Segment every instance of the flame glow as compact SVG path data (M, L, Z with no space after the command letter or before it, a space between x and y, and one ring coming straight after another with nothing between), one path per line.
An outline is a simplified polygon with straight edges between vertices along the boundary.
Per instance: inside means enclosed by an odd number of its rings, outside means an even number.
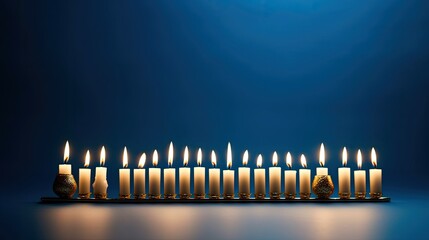
M155 168L158 164L158 154L157 150L154 150L152 159L152 163Z
M302 154L300 158L301 164L303 168L307 168L307 163L306 158L304 154Z
M174 150L173 149L173 144L174 143L170 142L168 154L168 165L171 167L173 163Z
M290 168L292 168L292 158L290 152L288 152L286 156L286 165Z
M64 157L63 159L64 163L67 163L69 159L70 150L69 147L69 143L70 142L66 141L64 152Z
M322 167L324 167L325 163L325 150L323 142L320 147L319 158L319 162Z
M377 156L374 148L372 148L371 151L371 161L374 167L376 168L377 166Z
M189 153L188 147L186 145L184 152L184 158L183 165L186 167L188 165Z
M276 151L273 153L272 162L273 166L277 166L278 164L278 155Z
M227 152L227 167L229 170L232 166L232 154L231 145L232 144L228 143Z
M246 150L243 155L243 163L242 161L244 167L245 166L248 164L249 153L248 155L248 150Z
M200 166L202 165L202 152L201 148L199 148L197 154L197 165Z
M106 158L106 153L105 148L103 145L101 150L100 157L100 166L104 166Z
M258 168L262 167L262 156L260 153L257 158L257 166Z
M211 155L211 160L213 167L216 167L217 161L216 155L214 151L215 150L212 150Z
M146 160L146 155L147 154L143 153L140 158L138 165L138 168L143 168L145 164Z
M127 149L128 148L124 147L123 156L123 168L129 167L128 166L128 156Z
M88 167L90 163L90 154L89 150L87 150L85 158L85 162L84 167Z
M362 167L362 156L361 151L359 148L357 155L357 164L359 169L363 168Z
M343 148L342 157L342 163L344 167L347 165L347 160L348 156L346 147Z

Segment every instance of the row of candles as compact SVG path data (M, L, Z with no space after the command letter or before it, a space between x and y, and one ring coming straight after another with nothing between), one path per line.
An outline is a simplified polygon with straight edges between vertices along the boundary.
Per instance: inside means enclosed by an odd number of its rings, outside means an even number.
M95 180L93 184L94 198L103 199L107 197L107 169L104 165L106 157L106 152L103 145L100 155L100 166L96 167ZM342 167L338 168L338 189L339 197L343 199L351 198L351 173L350 168L346 167L348 155L345 146L342 153ZM168 154L168 168L164 169L164 199L172 199L176 198L176 169L172 167L173 161L173 143L170 143ZM161 169L157 167L158 163L158 153L155 149L152 156L153 167L149 169L149 183L148 198L157 199L161 198L160 186L161 182ZM137 200L146 198L146 171L144 167L147 158L144 152L139 159L138 169L134 169L134 196ZM281 198L281 169L278 165L278 155L275 151L272 158L273 166L269 168L269 190L270 198L275 199ZM223 171L223 198L230 199L235 197L234 186L235 171L231 169L232 163L232 156L231 143L227 145L227 169ZM190 184L191 170L188 166L189 152L187 146L184 152L183 167L179 168L179 195L181 199L187 199L191 197ZM239 198L244 199L250 198L250 169L247 165L249 157L247 149L243 155L243 166L238 168L238 174ZM194 198L199 199L205 198L205 179L206 169L202 165L202 152L200 147L197 153L197 167L194 167ZM377 168L377 157L374 147L371 151L371 162L375 168L369 170L370 176L370 190L371 198L380 198L382 191L382 170ZM296 180L297 171L292 169L292 158L289 151L286 156L286 164L288 169L284 171L284 194L286 199L294 199L296 195ZM258 199L266 198L266 170L262 167L262 157L260 153L257 158L257 169L254 169L254 197ZM307 168L307 162L303 153L300 158L303 169L299 169L299 195L301 199L309 199L311 194L311 170ZM91 169L89 169L90 154L88 149L85 158L85 168L79 168L79 198L90 198ZM213 168L209 169L209 198L216 199L221 198L220 187L220 169L216 168L217 164L216 154L212 150L211 157ZM123 152L123 168L119 169L120 197L124 199L130 198L130 170L128 166L128 155L126 146ZM359 170L354 171L355 198L366 198L366 171L361 169L362 165L362 153L358 149L357 158L357 163ZM325 165L325 150L323 142L320 147L319 158L320 167L316 168L316 175L321 176L328 175L328 169ZM71 164L67 163L69 159L69 143L66 142L64 154L64 163L59 165L59 174L71 174Z

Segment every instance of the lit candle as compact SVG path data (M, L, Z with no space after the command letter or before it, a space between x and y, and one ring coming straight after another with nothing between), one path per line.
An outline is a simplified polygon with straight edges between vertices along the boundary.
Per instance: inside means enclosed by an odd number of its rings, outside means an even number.
M290 152L288 152L286 156L286 165L288 166L289 170L286 170L284 171L285 175L285 198L288 199L295 199L296 195L296 170L291 170L292 166L292 158Z
M220 169L218 168L216 168L217 161L215 152L212 149L211 156L211 160L213 167L212 169L209 169L209 197L212 199L219 199L220 195Z
M376 199L380 198L382 195L382 170L380 169L376 169L377 167L377 158L376 153L374 148L372 148L371 153L371 161L373 165L374 169L370 169L370 194L371 198Z
M158 154L157 150L154 150L152 160L153 168L149 168L149 192L148 190L149 195L149 199L159 199L160 197L160 178L161 173L160 168L157 168L158 162Z
M90 154L89 150L88 150L85 157L85 161L84 168L80 168L79 171L79 198L84 199L86 199L90 197L90 189L91 173L91 169L88 168L90 161Z
M239 167L238 171L239 177L239 195L240 199L249 199L250 195L250 168L246 167L248 163L248 151L246 150L243 155L243 167Z
M93 184L94 196L94 197L98 199L103 199L107 198L107 189L108 185L107 180L107 168L103 167L105 163L106 154L105 151L105 147L103 146L101 150L100 157L100 167L96 167L95 180Z
M179 174L180 186L179 185L180 197L182 199L189 199L191 194L190 191L190 168L188 167L189 153L188 147L186 145L185 149L184 154L183 168L182 166L179 170Z
M269 178L270 194L270 198L273 199L280 199L281 189L281 168L277 167L278 163L278 158L277 151L273 153L272 161L273 167L269 167Z
M64 152L63 164L60 164L59 167L59 174L71 174L72 170L71 169L71 164L67 164L67 163L69 159L69 151L70 153L69 147L69 143L70 142L66 141Z
M146 197L145 180L145 169L143 169L146 159L146 155L147 154L143 153L140 158L138 165L138 169L134 169L133 171L134 179L134 197L137 199L143 199Z
M265 175L265 169L262 169L262 156L260 153L257 158L257 169L254 169L254 191L255 199L265 199L266 190Z
M340 199L349 199L351 191L350 190L350 168L346 167L347 163L347 156L348 158L346 146L343 148L342 157L342 161L343 167L338 168L339 191L339 195Z
M300 169L299 171L300 191L300 198L303 199L309 199L311 195L311 170L309 169L307 169L307 162L305 157L304 154L302 154L300 159L303 169Z
M120 193L120 198L125 199L129 199L130 197L130 169L126 167L128 167L128 158L127 149L128 148L124 147L123 156L123 168L119 170Z
M173 143L171 142L169 147L168 158L168 164L169 168L165 169L164 170L164 198L167 199L174 199L176 195L175 192L175 168L172 168L173 160L173 154L174 156L173 149Z
M358 199L364 199L366 195L366 174L365 170L356 170L354 171L355 189L355 197ZM362 155L360 150L359 148L357 155L357 164L359 169L363 168L362 167Z
M228 169L223 171L223 185L224 195L224 199L233 199L234 197L234 170L231 170L232 164L232 156L231 145L232 144L228 143L227 154L227 167Z
M197 199L203 199L205 196L205 167L201 167L202 163L202 153L201 148L199 148L197 154L197 163L198 167L194 167L194 197Z
M317 171L316 174L319 175L328 175L328 168L324 167L325 163L325 150L323 142L320 147L319 158L319 163L321 167L317 167Z

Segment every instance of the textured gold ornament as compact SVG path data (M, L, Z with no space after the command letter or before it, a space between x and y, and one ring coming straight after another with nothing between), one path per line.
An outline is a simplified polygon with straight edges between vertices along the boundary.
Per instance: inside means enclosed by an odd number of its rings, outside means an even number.
M76 192L77 186L76 182L72 174L57 174L53 184L53 192L61 198L72 198L75 192Z
M330 175L316 175L314 178L312 185L313 192L316 194L318 199L329 199L332 194L333 194L334 190L334 185Z

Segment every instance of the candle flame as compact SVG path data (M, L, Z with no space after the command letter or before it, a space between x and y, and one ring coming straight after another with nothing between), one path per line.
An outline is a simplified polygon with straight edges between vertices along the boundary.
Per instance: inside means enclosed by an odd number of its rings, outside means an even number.
M272 160L272 162L273 166L277 166L278 164L278 155L276 151L273 153Z
M143 168L145 164L146 160L146 155L147 154L143 153L140 158L138 165L138 168Z
M288 152L286 156L286 163L289 168L292 168L292 158L290 152Z
M101 150L100 157L100 166L104 166L106 157L106 153L105 148L103 145Z
M188 165L189 153L188 147L186 145L184 152L184 158L183 165L186 167Z
M371 161L374 167L376 168L377 166L377 157L376 152L374 148L372 148L371 151Z
M202 165L202 152L201 148L199 148L197 154L197 165L200 166Z
M228 141L227 154L227 167L229 170L232 166L232 154L231 145Z
M211 155L211 160L213 167L216 167L217 161L216 155L214 151L215 150L212 150Z
M168 165L171 167L173 163L174 150L173 149L173 144L174 143L170 142L168 154Z
M65 163L67 163L69 159L70 150L69 147L69 143L70 142L66 141L64 152L64 156L63 161Z
M260 153L257 158L257 166L258 168L262 167L262 156Z
M306 158L304 154L302 154L300 159L302 167L305 168L307 168L307 163Z
M90 163L90 152L91 151L87 150L85 158L85 162L84 167L88 167Z
M347 165L347 160L348 156L346 147L343 148L342 157L342 163L344 167Z
M362 167L362 156L361 151L359 148L357 155L357 164L359 169L363 168Z
M152 163L155 168L158 164L158 154L157 150L154 150L153 155Z
M246 166L248 163L249 153L248 155L248 150L246 150L243 155L243 166Z
M319 162L322 167L324 167L325 163L325 150L323 142L320 147L319 158Z
M124 147L123 156L123 168L129 167L128 166L128 156L127 149L128 148Z

